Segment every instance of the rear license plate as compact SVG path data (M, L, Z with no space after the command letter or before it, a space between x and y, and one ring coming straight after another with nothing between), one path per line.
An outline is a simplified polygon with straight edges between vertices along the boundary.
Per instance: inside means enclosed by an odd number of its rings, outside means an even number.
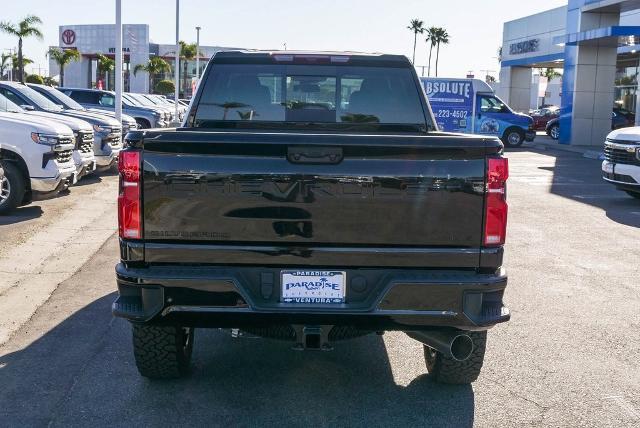
M346 273L338 271L283 271L281 275L281 301L285 303L318 304L340 304L345 302L345 295Z

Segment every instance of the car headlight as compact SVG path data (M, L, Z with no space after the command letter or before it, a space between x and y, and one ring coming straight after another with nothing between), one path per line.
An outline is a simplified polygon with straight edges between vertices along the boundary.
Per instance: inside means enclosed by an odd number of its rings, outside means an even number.
M636 157L640 162L640 147L636 149Z
M106 126L97 125L93 125L93 129L95 133L104 133L106 134L111 133L112 129L110 127Z
M33 132L31 134L31 139L36 143L50 146L54 146L58 144L60 139L57 135L51 135Z

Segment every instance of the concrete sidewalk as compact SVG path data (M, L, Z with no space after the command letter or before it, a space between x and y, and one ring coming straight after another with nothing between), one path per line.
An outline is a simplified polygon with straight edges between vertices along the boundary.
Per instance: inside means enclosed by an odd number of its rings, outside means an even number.
M558 141L552 139L544 133L538 133L534 142L525 142L522 147L525 148L534 148L540 150L557 150L582 154L584 158L595 159L604 159L603 147L593 146L567 145L559 144Z

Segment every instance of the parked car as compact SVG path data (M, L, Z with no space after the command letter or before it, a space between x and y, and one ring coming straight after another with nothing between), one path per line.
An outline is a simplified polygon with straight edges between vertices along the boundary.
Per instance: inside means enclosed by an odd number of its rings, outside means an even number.
M614 185L618 189L627 193L631 196L640 199L640 127L629 127L627 128L614 130L606 138L604 149L604 153L605 159L602 164L602 175L604 180Z
M81 178L94 172L97 168L93 147L94 143L94 135L92 126L86 121L62 114L62 109L30 88L20 83L8 82L0 82L0 111L19 111L26 114L61 122L73 130L75 146L73 153L73 158L76 165L76 173L73 178L74 185Z
M169 109L164 106L158 106L156 105L146 98L138 94L128 93L124 93L123 98L135 105L142 107L153 108L157 109L163 112L163 116L165 123L169 124L175 120L175 112Z
M25 114L20 110L0 113L0 141L2 156L1 162L4 172L0 197L0 214L5 214L17 207L28 203L32 200L50 197L67 188L76 172L76 168L73 158L73 151L75 146L73 132L69 127L59 122L32 115Z
M153 102L157 105L162 105L173 110L175 109L175 104L167 99L166 97L160 95L154 94L140 94ZM183 120L187 109L186 105L185 107L180 101L178 102L179 120L181 121Z
M462 79L421 77L421 81L432 108L434 116L439 128L443 131L496 136L502 140L505 145L512 147L519 147L526 141L534 141L536 134L533 128L533 119L529 116L516 112L495 95L494 89L485 82L478 79Z
M619 108L614 108L612 112L612 130L629 127L635 126L635 114L625 109Z
M533 120L533 127L535 131L542 130L546 130L546 126L549 121L558 117L559 117L560 108L556 106L553 106L540 109L535 112L531 116Z
M2 165L2 148L0 143L0 207L4 201L8 198L10 190L8 181L5 177L4 173L4 169Z
M101 118L107 118L111 121L116 119L114 111L110 111L97 109L89 109L84 107L68 96L56 88L50 86L34 84L26 84L66 110L67 110L67 114L71 114L75 115L80 114L90 114L93 116ZM137 125L136 121L133 117L123 113L119 125L122 129L122 136L124 137L129 130L137 129Z
M80 105L63 93L52 87L42 85L28 84L29 87L63 108L63 113L69 116L81 119L89 123L93 126L94 134L94 153L98 170L106 170L114 166L117 161L119 152L122 148L122 138L126 134L122 127L121 123L115 119L115 113L111 116L105 111L89 111ZM137 127L135 120L131 117L123 117L123 123L126 123L126 132Z
M115 111L115 92L93 89L71 88L66 88L60 87L58 89L86 108L103 110L113 112ZM123 113L133 117L136 121L139 128L144 129L166 127L167 125L165 119L164 112L159 109L137 106L123 98Z
M560 122L559 117L549 120L546 125L545 130L546 134L555 140L558 140L560 136Z
M635 122L635 114L623 110L615 109L612 112L612 122L611 129L613 130L630 127L634 126ZM558 140L560 136L560 122L559 118L554 118L547 123L545 131L553 140Z
M438 130L414 68L405 56L251 51L217 53L209 63L187 115L186 128L130 132L127 147L120 154L119 228L121 263L115 268L119 293L112 312L132 322L134 355L139 372L149 378L179 377L187 372L196 328L220 328L291 341L296 349L328 350L338 341L390 330L403 331L423 343L426 368L439 383L469 383L478 378L483 362L488 328L510 319L502 300L508 278L502 268L507 216L506 189L508 162L503 155L504 146L497 137L445 133Z

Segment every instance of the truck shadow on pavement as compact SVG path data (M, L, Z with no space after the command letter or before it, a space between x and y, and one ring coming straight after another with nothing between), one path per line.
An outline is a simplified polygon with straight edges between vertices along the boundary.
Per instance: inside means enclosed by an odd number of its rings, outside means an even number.
M8 225L15 224L31 220L38 218L42 216L43 212L42 208L38 205L29 205L14 209L9 215L0 216L0 226L4 225Z
M547 150L541 151L529 148L511 151L529 151L554 158L554 166L541 166L537 168L540 172L545 171L552 173L550 193L602 209L610 220L625 225L640 228L640 200L634 198L621 191L617 190L614 185L605 182L601 177L601 161L585 158L580 154L555 150ZM533 179L533 177L518 177L517 162L511 168L512 180L524 180ZM533 181L533 185L539 184Z
M21 346L19 337L12 340L14 351L0 357L0 425L103 426L107 425L200 426L399 426L406 425L471 427L474 421L474 393L471 386L445 386L437 384L427 375L420 346L399 348L404 341L393 340L393 349L388 349L382 337L372 336L338 344L333 352L303 353L291 351L288 343L259 339L233 339L224 332L213 330L196 330L193 371L186 379L171 381L148 381L137 374L131 348L131 332L127 322L111 318L110 305L116 295L112 294L95 301L66 319L37 340Z

